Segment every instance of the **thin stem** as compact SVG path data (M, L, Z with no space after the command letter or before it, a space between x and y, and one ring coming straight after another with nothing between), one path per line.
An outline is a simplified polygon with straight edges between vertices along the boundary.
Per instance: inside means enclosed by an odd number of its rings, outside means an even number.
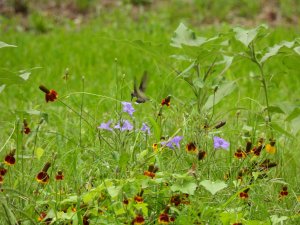
M83 75L82 77L82 91L84 93L80 96L82 96L81 100L80 111L80 130L79 143L81 147L82 145L82 126L83 110L84 98L85 82L84 84L85 79Z
M258 67L260 71L261 81L263 87L265 98L267 110L268 122L271 122L271 118L269 110L269 106L268 93L266 81L265 76L263 69L263 65L257 60L255 53L254 45L252 41L250 45L249 46L249 47L251 51L251 59Z

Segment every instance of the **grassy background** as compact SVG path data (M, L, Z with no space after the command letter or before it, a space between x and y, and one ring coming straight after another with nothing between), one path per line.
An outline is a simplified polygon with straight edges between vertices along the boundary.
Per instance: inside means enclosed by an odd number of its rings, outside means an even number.
M85 173L86 168L93 169L89 164L94 161L95 165L104 158L109 158L109 153L102 152L102 159L97 154L93 131L86 126L83 127L84 153L76 144L79 136L80 124L78 117L59 103L45 104L43 93L39 92L38 85L43 84L58 91L59 95L67 103L79 110L82 96L76 92L82 91L115 98L116 94L116 84L122 87L118 95L121 100L129 101L134 77L140 77L146 69L150 77L147 93L154 101L138 109L142 120L147 119L146 113L150 111L154 115L162 98L170 94L174 97L174 109L169 115L176 124L182 124L181 118L175 116L189 107L181 103L191 99L192 93L183 81L175 78L174 68L179 65L169 56L177 52L169 44L174 31L180 22L184 22L200 36L210 37L222 32L229 32L234 25L245 22L247 27L261 22L250 18L260 13L261 1L243 1L244 5L233 0L224 6L223 2L197 1L165 1L151 6L133 6L127 3L116 8L101 9L79 25L71 19L58 19L59 25L53 15L48 18L45 14L33 11L27 18L29 31L19 27L20 18L9 19L1 16L0 40L18 46L17 48L1 48L0 74L15 74L21 70L39 67L33 70L29 80L21 85L11 85L0 94L1 122L2 130L0 134L2 147L18 118L27 118L36 130L39 126L40 116L29 115L25 111L35 109L48 114L49 122L39 137L38 144L46 150L44 159L51 157L55 151L59 159L55 167L64 169L71 188L78 190L89 176L107 177L100 171ZM263 120L260 116L261 108L245 96L257 101L262 101L263 97L260 83L251 76L258 73L251 63L236 60L226 75L227 80L237 80L238 88L217 107L217 118L231 122L226 129L228 137L233 140L241 127L236 125L233 119L238 108L247 108L242 114L244 124L256 126ZM299 106L299 97L300 73L298 69L286 70L284 66L289 66L289 57L286 61L276 60L266 67L271 79L270 94L270 102L288 108L290 104ZM284 147L284 151L275 157L285 169L274 173L279 177L284 177L294 189L294 193L299 195L299 152L300 140L287 138L277 133L280 138L278 145L279 150ZM271 34L259 44L263 47L270 46L283 40L292 40L300 35L299 27L286 23L293 13L297 14L299 7L296 1L291 1L296 7L280 4L280 13L285 19L281 24L271 24ZM98 96L84 95L84 109L93 119L93 126L95 127L112 116L116 102ZM34 136L24 143L26 154L30 155L34 141ZM19 141L11 140L1 153L3 157L11 147L16 145ZM141 48L136 40L151 42L152 48ZM45 160L39 160L30 170L36 171L43 166ZM214 168L213 176L222 179L220 168ZM70 75L67 81L62 78L67 67ZM30 184L34 179L28 172L25 177ZM281 122L283 117L275 115L274 121ZM262 212L257 217L262 219L266 214ZM234 24L223 23L222 21L234 22ZM263 133L263 128L259 127L260 132ZM114 164L113 157L109 163ZM297 126L294 130L297 135ZM176 125L170 129L175 130ZM16 178L16 183L21 182ZM66 142L66 138L72 140ZM210 10L205 9L208 5Z

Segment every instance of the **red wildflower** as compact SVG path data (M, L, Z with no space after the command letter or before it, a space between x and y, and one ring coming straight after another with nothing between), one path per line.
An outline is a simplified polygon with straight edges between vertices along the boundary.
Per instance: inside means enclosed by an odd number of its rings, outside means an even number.
M51 165L51 163L49 162L47 162L42 170L42 171L37 174L36 179L39 183L43 184L47 184L49 182L50 178L47 172Z
M239 149L235 152L234 157L238 159L245 158L246 156L246 154L240 149Z
M38 218L38 221L42 221L45 217L46 219L47 213L45 212L41 212Z
M2 167L0 167L0 175L3 176L6 174L7 171L8 170Z
M283 186L281 191L280 192L279 198L283 198L288 195L288 193L287 188L288 190L287 186Z
M56 91L52 89L50 90L45 87L46 86L41 85L40 84L39 89L45 93L45 98L46 102L52 101L50 102L52 102L56 100L58 96L58 95Z
M55 178L57 181L65 179L64 178L64 176L62 171L58 171L55 177Z
M29 127L28 128L28 124L26 120L24 118L23 123L23 131L25 134L29 134L31 131Z
M189 153L193 153L197 154L198 152L198 150L196 144L193 142L191 142L187 144L186 147L186 151Z
M158 219L158 223L161 224L169 224L170 220L168 213L164 212L160 214Z
M144 190L143 192L143 188L140 193L137 194L134 198L135 202L138 203L142 203L143 201L143 197L142 197Z
M133 225L143 225L145 222L145 220L142 215L138 214L131 223Z
M172 196L170 202L171 200L171 204L172 203L176 206L178 206L181 202L181 198L179 194L174 195Z
M168 108L170 105L171 96L170 95L168 96L162 100L161 105L162 106L166 105Z
M198 154L198 160L203 160L206 156L207 155L205 151L199 151Z
M129 204L129 200L126 198L124 198L122 202L123 202L124 205L128 205Z
M149 165L148 170L144 172L144 175L149 177L154 178L155 177L155 173L158 171L158 167L157 167L153 165Z
M16 161L14 155L15 155L15 151L17 150L13 149L9 154L5 156L4 162L5 164L10 166L15 164Z
M246 189L242 192L239 193L239 197L242 199L248 199L249 195L248 196L248 191L251 189L248 188Z

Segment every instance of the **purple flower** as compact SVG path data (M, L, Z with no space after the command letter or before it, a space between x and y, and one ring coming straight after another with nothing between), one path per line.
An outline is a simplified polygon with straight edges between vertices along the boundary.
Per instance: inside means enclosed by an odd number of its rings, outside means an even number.
M125 112L129 114L131 117L135 111L135 110L130 102L121 102L123 106L123 112Z
M164 145L172 149L174 149L174 145L176 145L178 149L179 147L180 149L180 141L184 138L181 136L176 136L172 138L172 139L165 142L161 142L161 145L165 146Z
M151 131L150 133L150 129L145 122L144 124L143 122L142 126L141 131L145 132L146 134L150 135Z
M101 123L100 126L96 127L99 129L102 129L110 131L112 131L112 128L110 127L111 121L106 122L108 123Z
M125 130L131 131L133 129L133 125L127 120L123 120L117 124L117 125L113 128L118 129L122 131L127 131Z
M214 148L216 149L221 148L227 150L228 150L230 143L219 137L215 137L217 136L213 137L214 143Z

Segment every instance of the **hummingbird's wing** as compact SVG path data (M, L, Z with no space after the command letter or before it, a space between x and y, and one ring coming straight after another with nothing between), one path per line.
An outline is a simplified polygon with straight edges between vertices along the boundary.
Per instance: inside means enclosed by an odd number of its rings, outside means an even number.
M139 86L139 90L142 92L146 92L145 91L147 84L148 79L148 75L147 71L144 71L143 78L142 76L141 82Z

